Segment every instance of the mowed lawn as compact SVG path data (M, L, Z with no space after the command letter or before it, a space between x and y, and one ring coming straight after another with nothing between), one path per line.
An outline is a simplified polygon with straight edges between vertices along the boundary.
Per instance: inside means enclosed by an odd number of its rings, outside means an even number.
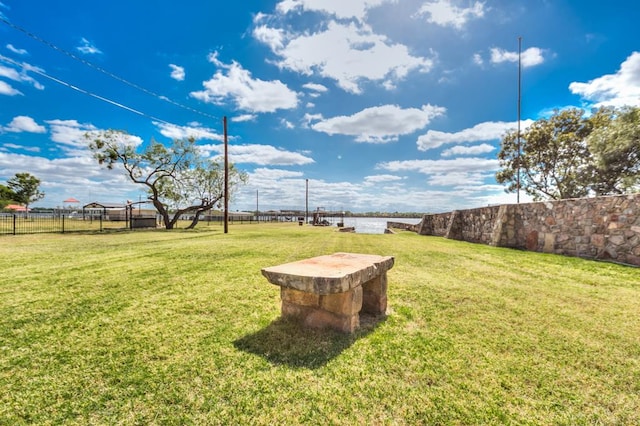
M533 424L640 424L640 269L620 265L477 245L403 232L393 235L363 235L294 224L232 225L226 235L219 226L188 231L147 231L76 235L4 236L0 243L0 424L181 424ZM388 275L389 316L377 322L367 321L355 335L302 329L279 318L279 288L268 283L259 271L263 267L339 251L393 255L397 261Z

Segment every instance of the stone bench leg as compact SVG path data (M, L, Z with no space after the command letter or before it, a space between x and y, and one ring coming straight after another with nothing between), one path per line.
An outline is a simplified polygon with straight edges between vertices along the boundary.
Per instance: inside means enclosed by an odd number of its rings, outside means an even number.
M345 332L354 332L359 326L359 313L363 305L363 287L357 287L346 292L323 295L319 295L282 287L281 293L282 308L281 309L282 317L294 317L307 326L315 328L330 328Z
M362 312L377 315L382 315L386 314L387 304L387 277L386 272L363 284L363 299Z

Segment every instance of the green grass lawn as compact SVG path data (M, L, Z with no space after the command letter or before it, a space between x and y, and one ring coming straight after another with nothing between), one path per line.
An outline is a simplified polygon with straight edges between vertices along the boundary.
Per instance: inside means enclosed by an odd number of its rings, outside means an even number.
M226 235L218 225L189 231L147 231L78 235L1 236L0 242L0 424L401 424L640 424L640 270L619 265L470 244L405 232L393 235L370 235L335 232L335 228L300 227L295 224L232 225ZM354 335L302 329L279 318L279 289L261 276L260 268L338 251L393 255L397 262L389 274L389 316L376 323L367 323Z

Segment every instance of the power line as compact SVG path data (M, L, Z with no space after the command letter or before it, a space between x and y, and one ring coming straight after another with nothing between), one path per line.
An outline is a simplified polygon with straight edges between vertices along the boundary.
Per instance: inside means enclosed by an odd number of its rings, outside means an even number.
M53 43L46 40L27 30L26 29L11 22L0 15L0 21L12 28L23 33L29 37L57 51L70 57L75 60L80 62L110 77L131 87L141 91L149 95L184 109L212 119L217 120L219 117L200 111L175 101L165 96L156 93L137 84L131 82L103 68L64 49L59 47Z
M160 123L180 128L184 127L156 117L139 110L133 108L121 103L81 88L58 78L49 75L45 72L30 66L29 71L55 82L61 85L81 93L102 101L123 109L136 114ZM10 58L0 55L0 60L22 68L24 68L24 65Z

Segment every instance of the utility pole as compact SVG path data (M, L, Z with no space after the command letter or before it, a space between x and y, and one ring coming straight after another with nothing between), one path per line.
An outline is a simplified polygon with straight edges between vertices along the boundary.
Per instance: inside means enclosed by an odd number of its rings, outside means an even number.
M227 118L225 115L223 118L224 150L224 233L227 234L228 232L228 205L229 201L228 184L228 148L227 125Z
M259 224L259 190L256 190L256 219Z
M305 212L306 210L305 219L305 224L308 224L308 217L309 213L308 202L308 189L309 179L306 179L306 191Z
M521 157L521 55L522 37L518 37L518 94L517 117L517 184L517 203L520 204L521 174L521 163L520 165Z

